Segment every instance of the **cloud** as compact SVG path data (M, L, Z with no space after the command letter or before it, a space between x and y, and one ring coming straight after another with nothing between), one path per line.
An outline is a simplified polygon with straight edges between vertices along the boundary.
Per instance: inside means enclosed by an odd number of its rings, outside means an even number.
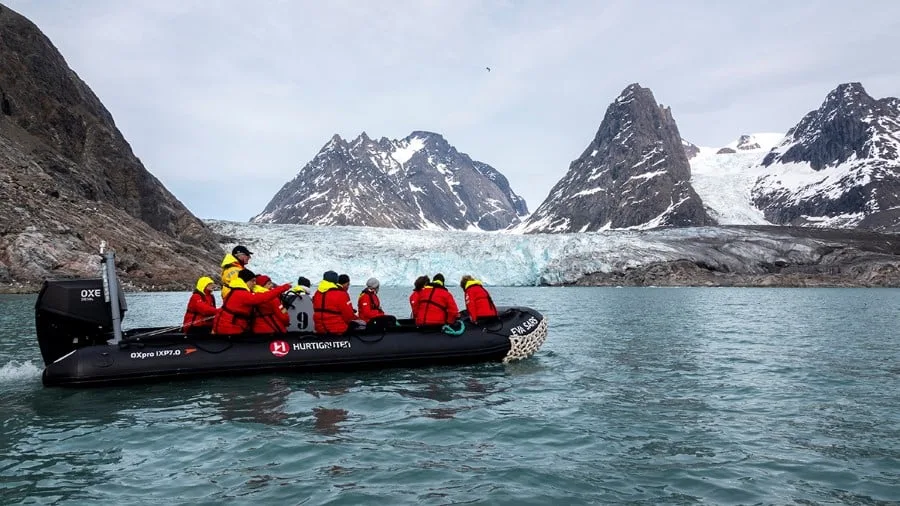
M899 95L900 71L894 50L900 42L895 26L900 4L878 0L859 6L833 1L811 3L758 1L749 3L672 2L516 1L438 1L398 0L387 3L351 1L272 1L255 4L227 0L211 4L197 0L40 2L31 0L7 0L8 5L36 22L104 103L144 164L194 211L204 217L244 220L255 214L336 133L352 138L364 131L374 137L400 138L419 128L440 132L457 148L503 172L533 210L591 140L610 102L631 82L651 88L659 101L671 106L683 136L698 144L721 145L748 131L786 131L840 82L859 80L876 96ZM244 199L237 203L222 180L244 182Z

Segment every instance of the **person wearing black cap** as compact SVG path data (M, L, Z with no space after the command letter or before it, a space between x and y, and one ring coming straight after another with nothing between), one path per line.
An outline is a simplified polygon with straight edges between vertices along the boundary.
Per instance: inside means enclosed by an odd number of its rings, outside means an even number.
M295 293L308 294L311 292L311 283L309 279L301 275L298 279L297 284L290 290Z
M286 293L282 299L282 303L287 310L289 321L287 327L288 332L308 332L313 330L314 318L310 280L304 276L300 276L297 281L297 285L292 288L290 292Z
M275 287L268 291L254 294L253 289L256 284L256 274L248 269L240 269L232 280L229 293L223 300L222 306L214 321L213 333L225 335L248 333L252 330L255 311L257 307L278 299L281 294L289 290L291 286L289 283Z
M352 306L349 293L339 285L339 275L334 271L326 271L323 275L323 279L319 284L313 297L314 319L315 334L334 334L338 335L346 333L352 323L356 326L363 326L364 322L360 321Z
M221 263L222 273L221 279L222 293L223 300L227 296L231 289L231 282L237 275L249 262L253 253L243 245L239 245L233 248L231 254L226 254Z

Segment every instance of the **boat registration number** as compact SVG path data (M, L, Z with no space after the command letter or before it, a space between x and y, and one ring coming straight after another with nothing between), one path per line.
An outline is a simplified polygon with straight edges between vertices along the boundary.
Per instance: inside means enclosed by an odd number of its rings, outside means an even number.
M523 335L529 332L539 324L537 317L532 316L527 320L520 325L513 327L510 331L512 335Z

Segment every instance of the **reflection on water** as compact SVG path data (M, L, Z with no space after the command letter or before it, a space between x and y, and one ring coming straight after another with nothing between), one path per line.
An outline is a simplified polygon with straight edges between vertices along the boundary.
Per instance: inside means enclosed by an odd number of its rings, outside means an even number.
M221 415L224 420L260 423L270 425L278 425L283 423L289 418L289 414L285 412L285 404L292 391L291 384L282 377L262 377L265 379L253 381L251 384L256 387L253 391L227 392L221 395L219 401L219 408Z
M336 435L339 431L338 423L346 421L348 417L348 411L344 409L334 409L317 407L312 410L315 420L314 427L315 431L323 435Z

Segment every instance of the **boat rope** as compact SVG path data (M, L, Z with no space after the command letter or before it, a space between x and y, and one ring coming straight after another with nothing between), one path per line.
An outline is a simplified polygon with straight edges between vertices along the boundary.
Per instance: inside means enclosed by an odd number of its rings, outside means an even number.
M176 326L165 327L149 331L128 336L127 339L132 339L146 337L150 337L158 335L176 331L182 328L184 325L174 325ZM195 324L205 322L214 319L216 315L213 315L197 320Z
M513 334L509 335L510 345L510 349L503 361L504 364L530 357L542 346L547 337L548 323L546 318L540 318L538 324L530 332L520 335Z

